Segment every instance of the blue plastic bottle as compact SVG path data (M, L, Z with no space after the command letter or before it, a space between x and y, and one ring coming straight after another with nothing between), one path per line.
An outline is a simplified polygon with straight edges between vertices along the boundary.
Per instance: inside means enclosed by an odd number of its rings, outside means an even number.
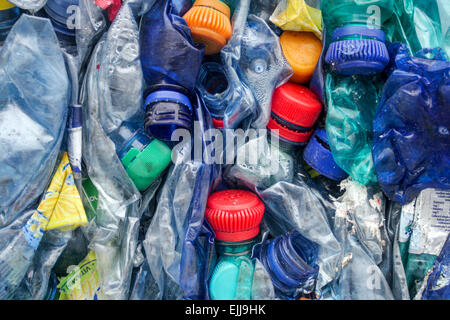
M193 109L191 97L195 96L194 90L196 81L203 57L203 49L194 43L188 26L184 19L175 14L171 1L157 1L143 17L141 22L140 41L141 64L147 87L144 94L145 102L145 128L149 134L162 141L171 141L172 133L177 129L183 129L190 130L193 122Z
M254 244L254 239L259 235L259 227L264 213L265 207L256 195L250 192L242 190L227 190L214 193L209 197L205 214L207 220L212 227L216 235L216 247L219 254L219 258L209 282L209 291L211 300L250 300L252 297L252 289L254 269L254 263L251 258L252 248Z

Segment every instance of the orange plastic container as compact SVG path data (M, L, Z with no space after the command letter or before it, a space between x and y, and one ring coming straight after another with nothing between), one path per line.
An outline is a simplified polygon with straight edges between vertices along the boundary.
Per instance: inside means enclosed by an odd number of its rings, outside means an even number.
M294 74L290 80L290 81L302 84L308 83L311 79L322 50L322 43L312 32L304 32L286 31L280 36L280 41L285 58L294 70Z
M196 0L192 8L183 16L190 28L193 38L196 43L203 43L205 46L205 54L208 55L218 53L226 44L232 35L232 29L230 19L230 8L222 2L218 0Z

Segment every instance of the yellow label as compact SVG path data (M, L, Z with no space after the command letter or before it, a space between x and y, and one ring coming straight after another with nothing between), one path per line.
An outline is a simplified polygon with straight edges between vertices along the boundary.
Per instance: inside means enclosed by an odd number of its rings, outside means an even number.
M308 6L304 0L283 0L270 18L270 21L285 31L302 31L313 32L322 41L322 17L321 10Z
M96 256L94 251L90 251L88 255L81 261L77 267L73 270L64 278L60 282L58 286L60 290L60 295L59 300L98 300L99 295L101 295L101 290L99 286L99 278L98 274Z
M0 10L5 10L15 7L15 5L5 0L0 0Z
M86 215L81 199L73 178L73 173L69 161L67 153L65 152L47 191L44 196L37 210L49 219L49 221L44 230L59 229L67 231L68 230L72 230L80 226L87 224L88 221Z

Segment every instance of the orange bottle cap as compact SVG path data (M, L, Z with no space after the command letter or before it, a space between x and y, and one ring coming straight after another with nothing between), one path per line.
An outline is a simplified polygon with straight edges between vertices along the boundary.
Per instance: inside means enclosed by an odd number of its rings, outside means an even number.
M218 0L197 0L189 11L183 16L191 30L193 38L196 43L203 43L205 46L205 54L208 55L218 53L226 44L232 35L232 29L230 19L230 8L224 3Z
M286 31L280 36L280 41L285 58L294 70L294 74L290 80L290 81L302 84L308 83L311 79L318 61L320 57L322 49L322 43L312 32L304 32Z

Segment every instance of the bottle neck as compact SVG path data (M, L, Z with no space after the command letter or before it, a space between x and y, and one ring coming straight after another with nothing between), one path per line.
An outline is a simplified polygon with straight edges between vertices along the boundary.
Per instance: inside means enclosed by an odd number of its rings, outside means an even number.
M216 241L216 247L219 254L219 255L224 256L250 256L252 251L253 246L255 243L255 239L251 239L249 240L236 242L222 241Z

